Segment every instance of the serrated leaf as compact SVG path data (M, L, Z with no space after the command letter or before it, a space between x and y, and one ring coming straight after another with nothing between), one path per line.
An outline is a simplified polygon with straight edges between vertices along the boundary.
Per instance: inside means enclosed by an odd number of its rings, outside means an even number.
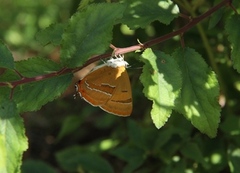
M11 102L8 98L0 97L0 151L0 172L3 173L13 172L20 173L20 169L22 157L23 152L27 149L27 139L25 135L25 132L22 119L20 117L17 113L16 105L12 100Z
M36 40L39 42L43 45L48 45L46 44L52 43L54 45L60 45L62 39L62 35L67 24L65 23L59 23L57 24L53 24L43 30L39 31L36 35Z
M171 114L174 104L175 100L178 96L179 91L181 87L181 74L177 64L174 59L170 56L162 52L156 51L153 52L151 49L146 49L142 55L142 59L145 64L143 68L143 72L140 78L141 82L142 82L144 87L143 92L147 98L153 101L153 104L151 112L151 116L156 127L161 128L165 123L168 119Z
M5 68L13 69L14 67L14 60L11 53L5 44L0 41L0 67Z
M81 65L89 58L94 55L101 54L105 52L109 46L110 42L112 38L112 29L117 19L121 17L124 10L124 6L120 4L116 3L104 3L100 4L93 4L76 13L71 19L67 28L63 35L63 39L61 55L61 61L69 67L76 67Z
M232 45L232 49L231 56L233 62L233 66L240 74L240 57L239 59L240 53L240 48L239 50L240 44L240 40L239 42L240 34L240 15L236 15L236 14L231 17L231 18L226 21L226 24L225 28L229 36L228 39Z
M45 104L51 101L52 101L61 95L71 83L72 76L73 75L69 74L68 75L58 76L39 81L35 82L28 83L26 84L20 85L14 89L13 95L13 99L16 101L18 109L21 112L31 111L35 111L39 109Z
M210 137L215 137L217 132L218 125L220 121L220 107L218 102L219 90L219 85L215 74L207 65L199 54L192 49L188 48L183 49L178 49L174 52L173 57L177 60L181 70L183 78L181 94L180 98L178 100L176 109L181 113L188 119L191 120L192 124L203 133L205 133Z
M62 151L57 153L56 156L58 162L65 171L70 172L79 172L76 170L82 169L86 171L97 173L112 173L114 172L110 164L104 159L98 155L90 152L82 151L81 147L75 146Z
M30 58L26 60L18 61L15 63L16 69L22 76L27 77L35 77L39 75L42 75L50 73L55 72L61 69L61 66L58 64L48 59L36 57L32 58Z
M178 6L174 4L173 3L172 1L168 0L162 0L158 1L154 0L143 0L139 1L133 0L124 0L127 5L127 9L125 10L124 15L122 21L124 24L128 25L129 28L133 29L140 28L138 27L144 28L152 22L156 20L157 20L164 24L169 24L174 18L178 16L179 10Z

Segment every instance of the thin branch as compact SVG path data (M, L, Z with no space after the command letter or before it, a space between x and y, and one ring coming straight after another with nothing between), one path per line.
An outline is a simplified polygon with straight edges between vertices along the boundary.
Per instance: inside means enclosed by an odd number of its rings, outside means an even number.
M190 29L198 23L208 17L213 13L224 6L230 3L230 0L225 0L223 1L209 10L203 14L197 17L193 18L192 19L190 22L178 30L175 31L158 38L151 40L147 42L143 43L145 48L148 47L152 46L156 44L158 44L171 38L178 35L183 33L189 30Z
M183 32L181 35L180 33L180 40L182 48L185 48L185 44L183 34L184 36Z
M229 6L233 9L236 14L240 14L236 11L238 10L230 3L229 2Z
M146 42L144 43L140 43L136 45L128 47L122 48L118 48L112 45L109 46L113 49L113 53L108 53L96 56L93 57L86 61L84 65L80 67L76 68L64 68L58 71L51 73L30 78L23 77L20 73L16 71L19 76L23 78L21 79L16 81L8 82L0 82L0 87L3 86L12 86L12 90L13 89L18 85L19 85L31 82L38 81L65 74L69 73L73 73L80 70L85 67L96 61L110 57L114 55L123 54L136 51L139 50L143 50L156 44L158 44L178 35L182 35L185 32L190 29L198 23L208 17L213 13L224 6L229 5L234 9L231 5L231 0L224 0L203 14L197 17L191 19L188 24L187 24L181 28L175 31L165 35Z

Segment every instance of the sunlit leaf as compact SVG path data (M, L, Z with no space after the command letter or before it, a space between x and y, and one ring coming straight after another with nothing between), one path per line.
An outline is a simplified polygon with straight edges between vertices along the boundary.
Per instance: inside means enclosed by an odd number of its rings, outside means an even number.
M23 120L22 120L17 112L16 105L14 102L9 100L8 98L0 97L0 151L0 172L3 173L13 172L20 173L20 169L22 157L23 152L27 149L27 139L25 135L25 132L23 124Z
M128 6L124 14L123 20L122 21L123 23L128 25L131 29L135 29L139 27L144 28L152 22L156 20L160 21L161 23L168 24L176 17L178 16L179 10L177 5L173 4L173 2L169 0L164 1L162 0L158 1L154 0L137 0L139 1L133 0L125 0L125 2Z
M218 104L219 88L218 82L215 74L207 65L199 54L192 49L188 48L178 49L174 52L173 57L177 60L180 67L183 78L181 93L181 95L178 100L176 109L192 122L192 124L202 132L207 134L208 136L212 137L216 136L218 126L220 119L220 105Z
M142 55L142 59L145 64L143 68L143 72L140 79L144 86L144 93L147 98L153 101L153 103L151 112L151 116L154 123L157 128L161 128L163 126L170 116L173 108L175 104L175 100L178 96L179 91L181 87L181 73L175 60L170 56L162 52L156 51L153 52L151 49L146 49Z
M116 24L116 19L120 18L124 10L124 6L120 4L116 3L108 3L104 4L92 4L76 13L71 19L69 23L63 36L62 48L61 53L61 61L69 67L74 67L82 65L88 58L95 55L104 53L109 47L112 37L112 29L114 24Z

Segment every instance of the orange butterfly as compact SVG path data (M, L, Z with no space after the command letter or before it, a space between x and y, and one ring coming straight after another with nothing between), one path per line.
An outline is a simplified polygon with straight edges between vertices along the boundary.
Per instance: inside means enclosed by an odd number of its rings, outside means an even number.
M120 55L110 59L104 64L96 67L75 85L77 93L87 102L94 106L98 106L105 111L112 114L120 116L129 116L132 111L132 94L130 82L129 77L126 70L128 63L124 60L123 56Z

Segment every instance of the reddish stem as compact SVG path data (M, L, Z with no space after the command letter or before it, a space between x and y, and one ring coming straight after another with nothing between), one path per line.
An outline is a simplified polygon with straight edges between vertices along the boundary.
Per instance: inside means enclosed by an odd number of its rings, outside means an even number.
M185 32L190 29L198 23L208 17L213 13L224 6L228 4L234 9L231 4L231 0L224 0L209 10L205 13L199 16L191 19L188 24L187 24L178 30L175 31L165 35L146 42L144 43L140 43L136 45L124 48L118 48L112 45L109 46L113 49L113 53L108 53L93 57L87 61L86 61L84 65L80 67L71 69L72 68L64 68L56 72L51 73L34 77L32 78L27 78L23 77L20 73L16 71L17 73L21 78L20 80L9 82L0 82L0 87L3 86L9 86L9 84L12 88L12 90L17 86L26 83L42 80L64 74L71 73L78 71L92 63L101 59L107 58L112 56L114 53L114 55L123 54L136 51L137 50L143 50L156 44L158 44L171 38L177 35L181 35Z

